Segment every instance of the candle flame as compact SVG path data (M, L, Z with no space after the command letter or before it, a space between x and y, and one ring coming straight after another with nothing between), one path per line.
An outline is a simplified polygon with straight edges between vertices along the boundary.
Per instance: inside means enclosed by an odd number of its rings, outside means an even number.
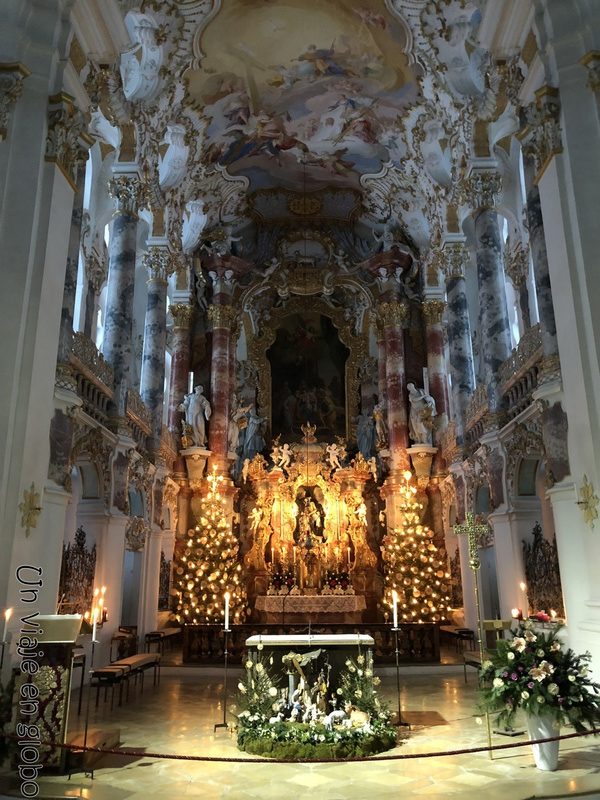
M224 595L225 599L228 600L230 599L230 594L228 590Z
M516 618L515 619L519 617L519 609L517 608L512 608L511 610L511 614L512 618Z
M13 611L12 606L11 608L7 608L4 613L4 616L6 621L10 620Z
M524 582L520 582L519 586L520 586L521 591L525 592L526 588L526 584Z
M396 602L398 601L398 595L396 590L394 589L392 592L393 601Z

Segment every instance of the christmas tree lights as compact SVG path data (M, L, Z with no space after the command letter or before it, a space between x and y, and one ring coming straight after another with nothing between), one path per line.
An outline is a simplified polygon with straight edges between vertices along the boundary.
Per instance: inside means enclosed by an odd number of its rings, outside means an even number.
M190 530L184 551L176 568L175 585L178 599L176 617L183 624L223 623L225 614L225 594L229 592L229 606L230 620L235 624L243 622L246 615L246 592L241 579L241 565L238 559L239 544L225 515L224 500L218 491L223 479L213 467L213 473L207 477L208 489L206 496L201 498L201 507L195 528Z
M423 506L416 499L417 488L412 482L412 473L408 470L404 475L404 483L400 490L402 521L401 527L389 532L383 539L381 548L385 569L384 603L393 609L393 592L397 593L399 623L406 622L420 623L445 621L450 607L450 577L433 541L433 533L427 526L422 524L419 512Z

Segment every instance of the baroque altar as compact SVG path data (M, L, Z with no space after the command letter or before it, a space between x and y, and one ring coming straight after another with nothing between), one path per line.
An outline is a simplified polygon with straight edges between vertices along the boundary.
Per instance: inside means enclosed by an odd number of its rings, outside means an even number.
M381 593L382 580L378 556L381 531L379 501L372 466L359 454L349 461L342 440L332 444L310 441L310 433L305 433L305 441L287 447L285 461L278 460L278 443L272 455L273 467L259 454L248 464L242 499L240 520L244 566L248 579L249 605L255 608L262 621L280 621L283 614L290 621L312 618L314 622L359 622L364 618L374 618Z

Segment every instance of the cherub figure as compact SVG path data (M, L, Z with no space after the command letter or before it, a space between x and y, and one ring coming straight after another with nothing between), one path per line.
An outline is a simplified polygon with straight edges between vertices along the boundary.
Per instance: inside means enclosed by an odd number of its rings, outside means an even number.
M289 443L285 443L281 446L280 450L278 462L278 466L282 469L289 470L293 453Z
M331 469L341 469L341 464L339 458L339 447L336 443L332 443L327 446L326 451L328 455L328 459Z
M255 506L250 513L251 527L254 534L256 534L260 525L263 516L263 512L260 506Z

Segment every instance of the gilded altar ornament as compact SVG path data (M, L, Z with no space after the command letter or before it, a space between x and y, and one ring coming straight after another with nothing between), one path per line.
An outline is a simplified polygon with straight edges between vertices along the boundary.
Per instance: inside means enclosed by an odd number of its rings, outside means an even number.
M588 479L586 474L583 475L583 482L579 494L580 499L576 502L582 509L584 521L593 531L595 522L598 517L598 507L600 500L594 492L593 484Z
M301 430L304 435L303 438L303 442L307 444L313 443L317 441L315 435L316 429L316 425L314 424L311 425L308 420L305 424L301 425Z
M23 494L24 500L20 503L18 507L21 514L21 527L25 528L25 534L29 537L30 530L37 527L37 521L42 509L40 503L40 493L36 491L34 482L33 481L29 490L24 490Z

